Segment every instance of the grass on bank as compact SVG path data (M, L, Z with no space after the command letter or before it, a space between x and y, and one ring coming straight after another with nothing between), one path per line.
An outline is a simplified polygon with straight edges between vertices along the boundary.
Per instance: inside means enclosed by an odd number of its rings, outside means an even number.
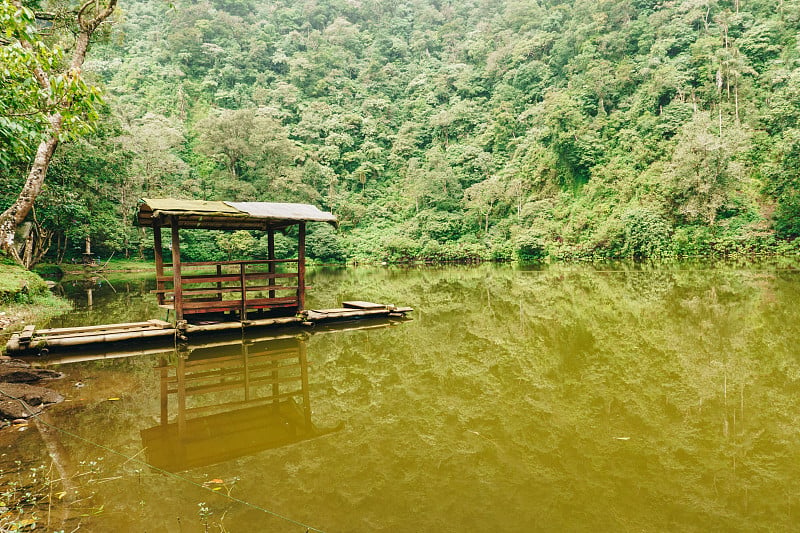
M71 308L71 304L67 301L52 294L49 289L47 283L37 274L7 261L0 261L0 335L7 333L28 323L40 324L52 317L65 312Z

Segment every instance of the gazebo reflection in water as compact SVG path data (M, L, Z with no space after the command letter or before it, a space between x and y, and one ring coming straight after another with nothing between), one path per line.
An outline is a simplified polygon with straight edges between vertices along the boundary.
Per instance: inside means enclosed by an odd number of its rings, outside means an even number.
M309 388L309 368L304 337L288 337L257 341L221 342L176 350L173 362L163 355L156 370L160 385L160 425L140 431L149 464L168 471L179 471L213 464L325 435L341 429L342 425L331 428L319 428L312 422Z

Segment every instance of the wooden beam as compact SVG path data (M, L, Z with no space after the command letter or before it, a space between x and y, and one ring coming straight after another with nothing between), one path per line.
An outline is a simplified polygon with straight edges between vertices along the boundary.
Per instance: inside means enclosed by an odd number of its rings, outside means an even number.
M183 262L182 267L186 268L190 267L211 266L219 265L226 266L235 265L237 266L242 263L249 265L267 265L271 262L268 260L250 260L246 261L236 260L230 261L219 261L197 262ZM296 263L298 259L283 259L277 260L278 259L271 261L275 263ZM173 265L166 263L163 265L168 268Z
M176 321L183 320L183 307L180 250L179 225L177 216L171 216L172 253L173 277L173 290L174 294L173 303L176 317Z
M298 225L299 232L298 237L298 290L297 294L298 306L297 312L304 310L305 306L305 252L306 226L305 222L300 222Z
M225 282L238 282L240 278L239 273L224 274L218 278L215 274L201 275L190 275L182 276L182 283L185 285L191 284L216 283L220 281ZM253 272L247 274L247 280L264 279L294 278L298 275L294 272L288 273L279 273L271 274L267 272ZM173 280L173 276L166 276L161 279L168 282Z

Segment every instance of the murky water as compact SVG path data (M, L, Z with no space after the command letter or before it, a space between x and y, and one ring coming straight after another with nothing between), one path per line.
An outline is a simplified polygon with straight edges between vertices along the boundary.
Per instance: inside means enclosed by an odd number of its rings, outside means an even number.
M495 265L419 269L369 268L312 271L309 307L331 307L348 298L414 306L412 321L391 324L368 322L348 324L352 329L267 340L213 339L215 345L56 365L69 376L57 385L71 400L50 410L48 421L69 433L51 432L50 444L74 477L84 529L95 531L253 531L437 531L791 531L800 521L800 275L793 264L610 266L563 266L529 270ZM160 317L147 279L108 280L92 286L92 309L87 308L86 284L65 287L82 307L52 325L119 322ZM49 453L31 428L13 451L32 462Z

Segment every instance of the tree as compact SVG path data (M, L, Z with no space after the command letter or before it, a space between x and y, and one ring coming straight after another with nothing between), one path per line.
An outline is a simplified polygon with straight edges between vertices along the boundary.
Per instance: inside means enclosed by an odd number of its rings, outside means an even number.
M34 14L17 0L2 0L0 18L5 28L5 38L9 43L2 46L4 59L10 59L11 94L15 94L15 88L34 86L37 98L32 97L33 88L22 91L9 112L5 107L0 109L6 124L14 125L30 135L39 137L39 143L30 165L27 177L17 198L0 216L0 248L26 267L33 266L24 262L25 246L32 245L30 232L18 240L17 231L31 211L44 182L49 164L60 141L70 136L85 133L96 116L95 106L100 100L98 88L87 85L83 79L81 69L84 63L91 38L100 25L110 17L118 0L109 0L104 4L91 0L84 2L74 14L77 32L70 62L62 66L60 49L46 47L36 28ZM17 145L18 155L25 155L25 145ZM25 117L15 122L15 117Z
M501 200L504 194L503 184L497 176L492 176L487 179L477 183L468 188L465 192L465 198L467 207L474 210L483 217L484 233L488 233L490 217L496 204Z
M253 179L259 177L265 178L269 181L278 176L287 167L294 167L302 154L297 145L289 139L285 130L280 123L269 115L269 110L248 108L234 111L218 109L200 122L197 127L199 137L196 149L200 153L213 159L225 167L229 177L234 180L245 178Z

